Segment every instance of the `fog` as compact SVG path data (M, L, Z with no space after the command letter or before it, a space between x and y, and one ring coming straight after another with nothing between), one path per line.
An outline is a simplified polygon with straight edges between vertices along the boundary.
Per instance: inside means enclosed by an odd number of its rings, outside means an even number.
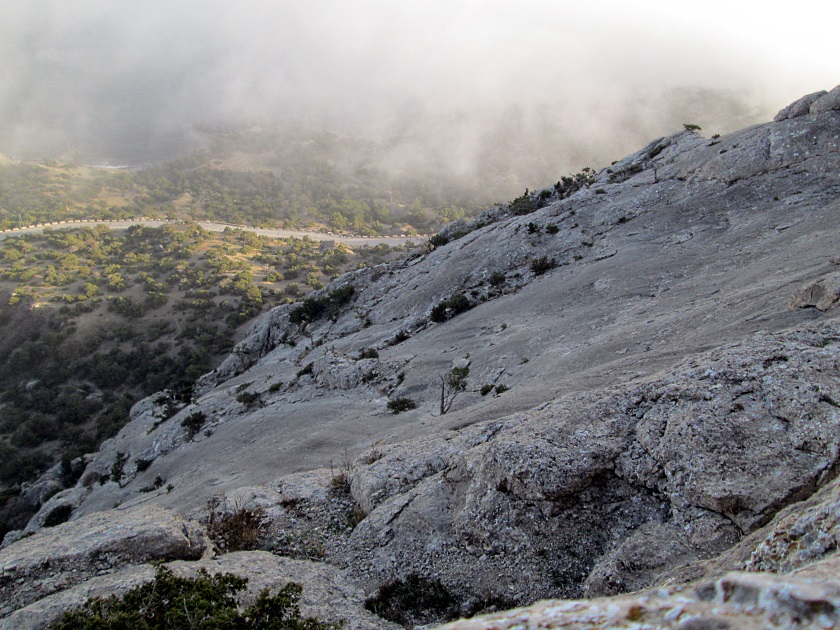
M837 40L822 2L803 1L772 14L762 2L712 1L692 4L661 0L589 3L546 0L425 0L421 2L314 0L197 0L122 2L111 0L4 0L0 37L0 153L27 158L70 154L87 163L142 164L173 157L202 141L202 130L229 126L291 124L365 136L388 146L391 168L419 168L426 163L470 176L508 178L516 186L527 176L534 185L587 165L601 166L690 121L718 134L770 119L777 110L803 94L836 85Z

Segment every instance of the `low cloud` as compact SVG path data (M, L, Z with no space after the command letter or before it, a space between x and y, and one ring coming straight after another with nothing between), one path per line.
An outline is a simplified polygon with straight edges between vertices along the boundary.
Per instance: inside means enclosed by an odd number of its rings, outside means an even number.
M689 119L721 133L768 118L790 100L806 92L833 86L820 47L822 25L811 23L808 42L794 45L801 21L796 17L771 19L757 2L747 11L716 1L689 8L663 1L583 3L539 1L472 0L407 2L317 0L305 1L148 0L139 4L100 0L6 0L0 38L0 153L30 157L75 151L87 161L138 163L174 156L194 141L196 127L298 121L309 125L362 134L394 144L393 167L438 159L460 172L532 171L534 179L617 158L654 136L673 131Z

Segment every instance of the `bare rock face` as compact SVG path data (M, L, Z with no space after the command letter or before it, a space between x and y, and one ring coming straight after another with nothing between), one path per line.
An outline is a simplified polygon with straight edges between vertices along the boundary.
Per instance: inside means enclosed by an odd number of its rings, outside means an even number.
M372 463L357 462L353 477L353 497L370 513L349 538L352 571L366 584L374 584L410 571L435 575L464 590L474 589L524 600L559 592L571 596L609 594L646 586L671 568L718 554L769 521L781 507L805 497L831 477L840 452L840 363L838 322L783 335L768 335L686 360L669 375L637 387L569 396L504 421L474 426L456 435L388 448Z
M805 115L809 113L812 104L823 96L827 94L826 90L822 90L808 95L804 96L781 110L774 118L774 122L778 122L789 119Z
M198 559L206 549L206 542L200 530L173 512L153 506L147 506L141 509L104 511L48 529L19 541L0 552L0 601L4 602L3 615L58 591L64 590L93 576L112 572L123 566L145 563L153 560Z
M791 297L789 303L790 308L801 308L814 307L821 311L827 311L840 300L840 273L831 273L796 290Z
M814 101L810 108L810 114L819 114L831 111L840 110L840 86L837 86L829 92Z
M776 628L833 628L840 622L840 580L819 581L743 573L731 573L717 580L687 587L682 586L641 592L633 595L587 600L555 600L541 602L530 607L440 626L441 630L513 630L521 628L587 628L594 627L623 628L705 628L741 630Z

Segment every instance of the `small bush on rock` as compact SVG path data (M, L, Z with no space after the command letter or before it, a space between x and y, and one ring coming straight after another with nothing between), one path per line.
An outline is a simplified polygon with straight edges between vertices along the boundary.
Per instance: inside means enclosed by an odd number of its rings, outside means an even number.
M441 302L433 308L430 317L432 321L439 323L451 318L471 308L469 300L463 293L459 293Z
M510 202L508 206L512 213L518 215L522 215L529 214L537 209L536 205L528 189L526 189L524 194Z
M199 411L191 414L182 420L181 424L187 431L188 438L191 439L200 431L207 422L207 418L204 412ZM140 470L139 464L137 469Z
M53 630L97 630L105 628L136 628L145 630L177 628L262 628L308 630L327 630L339 627L313 618L301 618L299 606L302 586L290 582L271 597L267 589L263 590L252 605L243 609L238 602L238 594L245 589L248 580L232 574L210 574L202 568L193 579L177 577L166 567L158 566L154 580L131 589L121 596L90 598L78 609L65 612L61 618L49 626Z
M303 303L295 308L290 312L289 319L290 323L297 324L304 324L315 321L323 317L331 317L337 314L339 310L351 300L355 292L355 288L352 284L334 290L327 295L318 298L310 297L306 298Z
M541 275L556 266L554 259L549 259L546 255L533 260L530 267L532 272L536 275Z
M224 502L221 509L217 512L212 503L208 507L209 513L207 527L208 534L221 552L228 552L250 550L258 548L267 527L265 510L259 506L251 509L238 505L229 510Z
M242 404L246 407L251 407L255 405L260 399L260 394L255 392L243 392L236 396L237 401Z
M400 397L388 402L387 407L394 415L416 408L417 404L414 400L404 397Z
M411 335L408 331L400 330L395 335L389 342L389 345L396 345L405 341L409 339Z

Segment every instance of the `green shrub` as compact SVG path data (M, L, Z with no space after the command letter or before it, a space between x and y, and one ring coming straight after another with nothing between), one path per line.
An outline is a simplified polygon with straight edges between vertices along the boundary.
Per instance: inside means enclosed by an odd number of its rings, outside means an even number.
M450 409L457 395L465 390L467 385L467 380L470 371L468 366L452 368L445 376L439 375L441 386L440 405L439 409L440 415L445 415Z
M480 392L481 396L485 396L490 393L493 389L493 385L489 384L486 384L481 387Z
M299 378L306 375L313 375L313 363L309 363L299 370L295 375Z
M334 290L327 295L316 298L310 297L306 298L301 304L290 312L289 319L292 324L303 324L315 321L321 318L333 316L345 305L351 300L356 288L352 285L348 285Z
M359 359L378 359L379 355L378 351L374 348L364 349L363 347L360 351Z
M445 300L434 306L431 312L430 317L433 322L441 323L447 319L447 301Z
M256 404L260 399L260 394L255 392L243 392L236 396L238 397L235 399L240 403L247 407L250 407Z
M529 222L527 226L528 232L529 234L533 234L539 232L540 230L539 226L532 222Z
M440 234L434 234L426 243L426 247L428 251L432 251L446 244L450 241L447 237Z
M414 400L404 397L400 397L388 402L387 407L394 415L416 408L417 404Z
M532 272L536 275L540 275L555 267L556 263L553 259L549 259L546 255L532 261L530 267Z
M516 215L522 215L529 214L537 209L537 208L528 189L526 189L523 195L515 199L508 204L509 209Z
M497 396L509 390L509 387L503 384L500 384L495 386L495 394L493 395Z
M390 340L389 345L396 345L405 341L411 337L410 333L404 330L401 330L396 333L394 337Z
M307 630L327 630L339 627L311 618L301 618L299 604L302 588L297 584L290 582L271 597L267 589L262 591L252 605L243 609L238 601L238 594L245 589L248 580L231 574L210 574L202 568L193 579L177 577L166 567L158 566L154 580L133 588L121 596L100 597L89 599L78 609L65 612L61 618L49 626L52 630L100 630L106 628L135 628L145 630L176 628L261 628Z
M570 176L564 176L554 185L555 193L561 199L569 197L570 195L584 187L589 187L594 180L596 175L594 170L588 167L584 167L580 172Z
M658 144L649 151L647 155L647 159L652 159L659 155L666 147L666 144Z
M136 467L137 472L143 472L149 468L151 464L154 460L154 458L150 459L136 458L134 462Z
M459 293L441 302L433 308L430 317L432 321L440 323L471 308L469 300L463 293Z
M203 427L207 421L207 415L203 412L199 411L191 414L182 420L181 426L188 430L187 431L188 439L192 439Z
M124 466L128 459L128 455L118 451L116 460L111 468L110 475L110 480L119 484L123 477L123 472Z
M151 486L145 486L140 488L140 492L144 493L148 493L161 488L164 485L165 481L161 475L157 475L153 482Z
M545 229L546 233L552 235L557 234L560 230L560 228L555 224L547 224Z
M488 281L491 286L499 286L505 283L506 277L504 273L496 271L492 273L489 278Z

